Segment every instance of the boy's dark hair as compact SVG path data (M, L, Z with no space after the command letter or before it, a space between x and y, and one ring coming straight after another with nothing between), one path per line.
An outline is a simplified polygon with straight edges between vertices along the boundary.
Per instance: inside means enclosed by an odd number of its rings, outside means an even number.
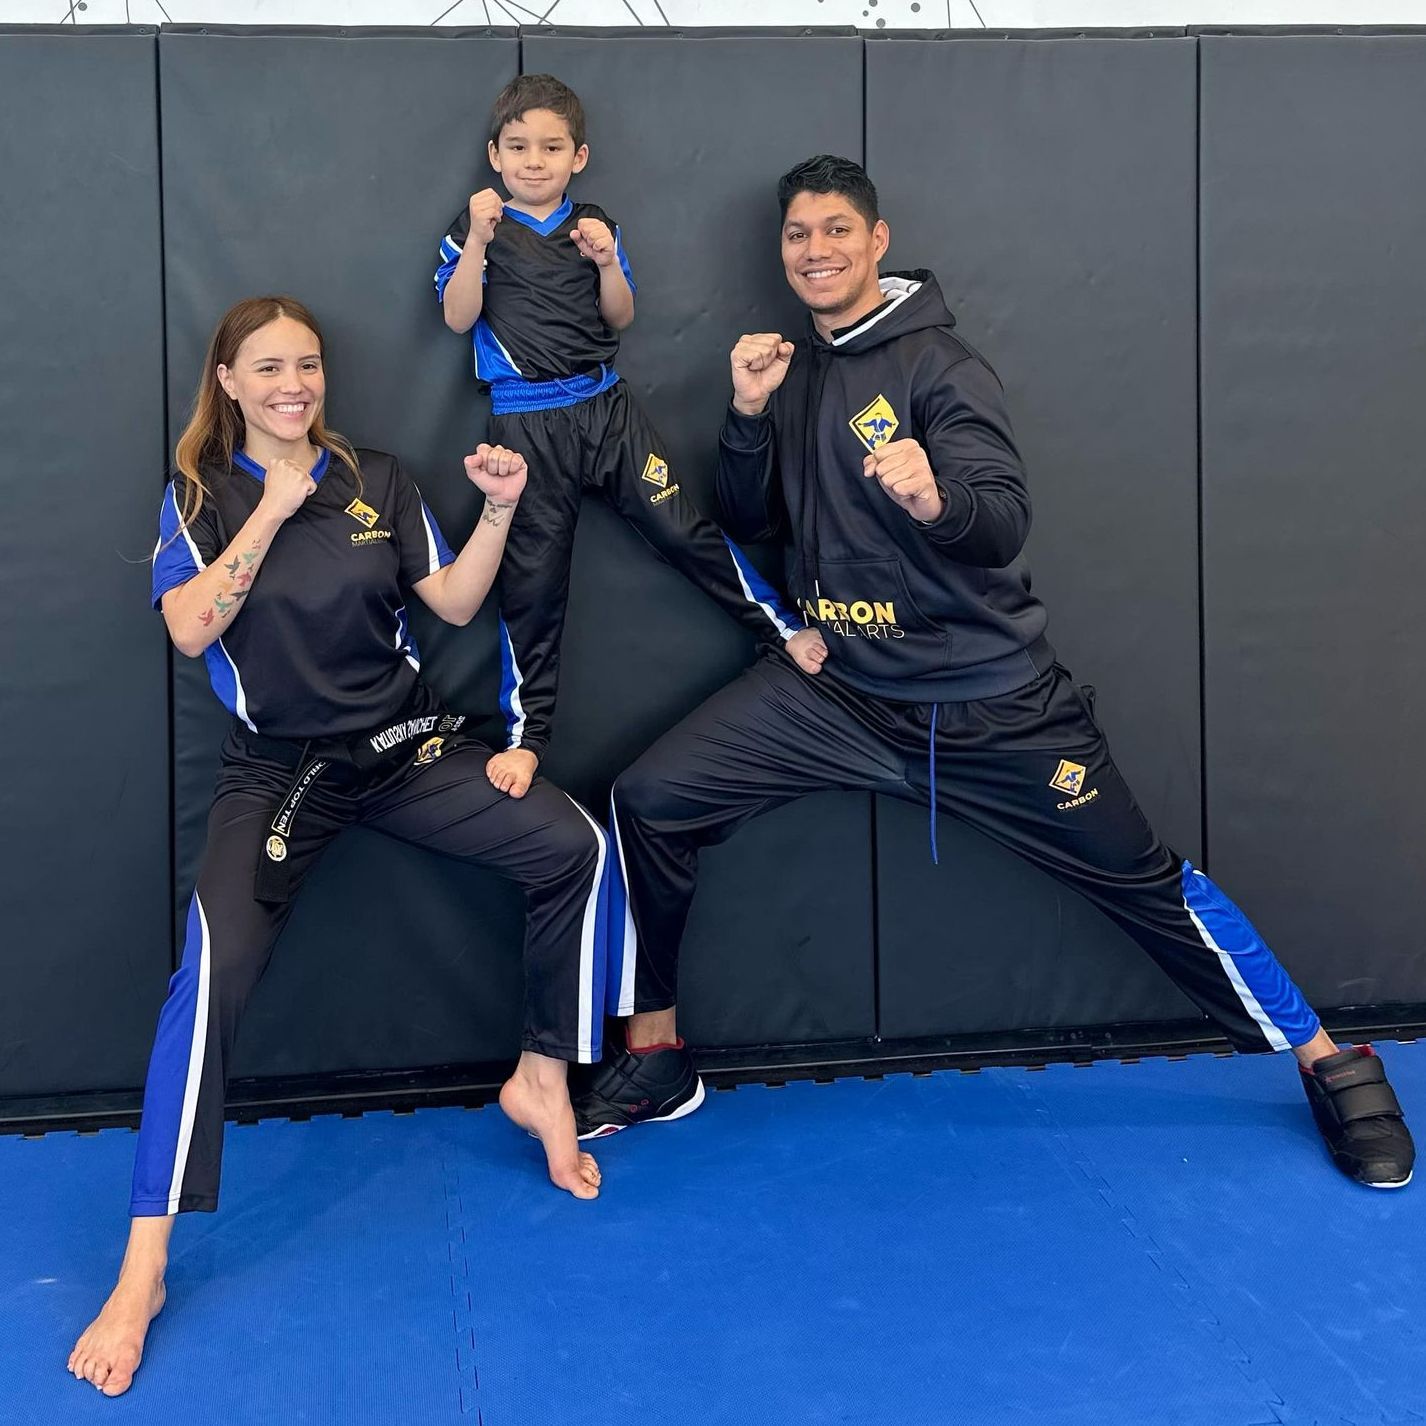
M801 192L845 195L871 227L880 219L876 189L862 166L846 158L823 154L808 159L792 168L779 179L777 192L782 216L785 220L791 201Z
M549 110L567 123L576 150L585 144L586 120L581 102L570 88L551 74L521 75L510 82L495 99L490 122L490 142L498 146L501 133L506 124L519 120L527 112L538 109Z

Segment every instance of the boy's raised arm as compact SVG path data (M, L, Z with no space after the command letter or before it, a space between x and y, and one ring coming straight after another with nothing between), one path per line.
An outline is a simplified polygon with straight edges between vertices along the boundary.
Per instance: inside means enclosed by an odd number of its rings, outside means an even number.
M446 324L453 331L464 333L472 328L482 312L485 252L503 215L503 201L493 189L488 188L471 196L467 212L441 244L442 265L436 279Z
M613 331L622 331L632 323L634 315L634 286L621 252L618 231L599 219L587 217L581 219L570 235L575 245L582 255L595 263L599 269L600 285L599 307L602 318Z

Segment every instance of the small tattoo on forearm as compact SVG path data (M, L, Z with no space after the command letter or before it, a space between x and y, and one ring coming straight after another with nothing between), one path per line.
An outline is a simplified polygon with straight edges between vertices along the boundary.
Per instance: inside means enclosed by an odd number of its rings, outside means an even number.
M230 576L236 575L241 562L240 556L235 556L234 560L229 564L223 567Z
M233 602L225 601L222 596L215 597L215 607L220 616L226 616L234 606Z
M251 550L243 552L241 557L245 564L250 565L256 560L258 552L258 547L254 546Z
M250 584L253 578L251 571L246 571L235 579L237 588L245 591Z
M482 522L497 528L503 525L514 506L513 502L499 502L487 500L482 516Z
M214 610L209 609L201 612L198 616L201 622L205 627L211 625L215 616Z

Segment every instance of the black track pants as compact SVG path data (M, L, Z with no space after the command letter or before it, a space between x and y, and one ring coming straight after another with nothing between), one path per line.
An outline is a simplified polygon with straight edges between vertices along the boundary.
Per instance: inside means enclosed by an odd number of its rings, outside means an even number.
M598 489L614 510L666 561L688 577L760 640L778 644L804 626L713 521L700 514L668 465L664 443L622 382L575 406L491 417L490 439L525 455L531 473L511 526L499 574L502 668L501 700L510 747L525 747L541 755L548 741L558 682L559 654L567 604L570 562L581 489Z
M568 1061L590 1062L599 1058L604 964L602 883L607 838L582 808L551 784L538 779L522 800L496 792L483 773L491 751L463 737L449 753L427 764L407 757L377 772L362 774L347 766L331 767L308 791L285 842L296 889L344 826L362 824L409 843L494 868L527 891L525 1048ZM260 978L294 901L257 901L253 877L272 832L273 817L293 781L293 767L257 756L230 735L208 824L208 838L189 914L185 952L163 1006L147 1078L131 1205L134 1216L216 1208L223 1136L225 1086L236 1032L250 993Z
M609 1012L620 1016L674 1005L678 950L695 884L697 851L727 838L745 820L806 793L829 789L867 790L935 806L995 839L1086 896L1129 933L1241 1050L1287 1049L1312 1039L1318 1019L1246 918L1211 881L1159 842L1116 769L1084 694L1058 666L1015 693L979 702L926 705L892 703L849 690L827 673L809 678L787 660L765 658L687 717L620 777L613 792L613 823L623 884L611 881Z

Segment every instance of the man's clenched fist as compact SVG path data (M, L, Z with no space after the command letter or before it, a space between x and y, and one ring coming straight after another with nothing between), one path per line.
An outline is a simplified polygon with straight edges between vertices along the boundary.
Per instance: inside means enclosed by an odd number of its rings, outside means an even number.
M925 452L915 439L904 439L887 443L867 455L864 460L864 476L876 478L884 492L915 519L926 522L934 521L942 514L943 500Z
M733 349L730 359L734 392L733 407L744 415L758 415L764 410L771 395L782 383L786 376L794 350L794 345L773 332L743 335Z

